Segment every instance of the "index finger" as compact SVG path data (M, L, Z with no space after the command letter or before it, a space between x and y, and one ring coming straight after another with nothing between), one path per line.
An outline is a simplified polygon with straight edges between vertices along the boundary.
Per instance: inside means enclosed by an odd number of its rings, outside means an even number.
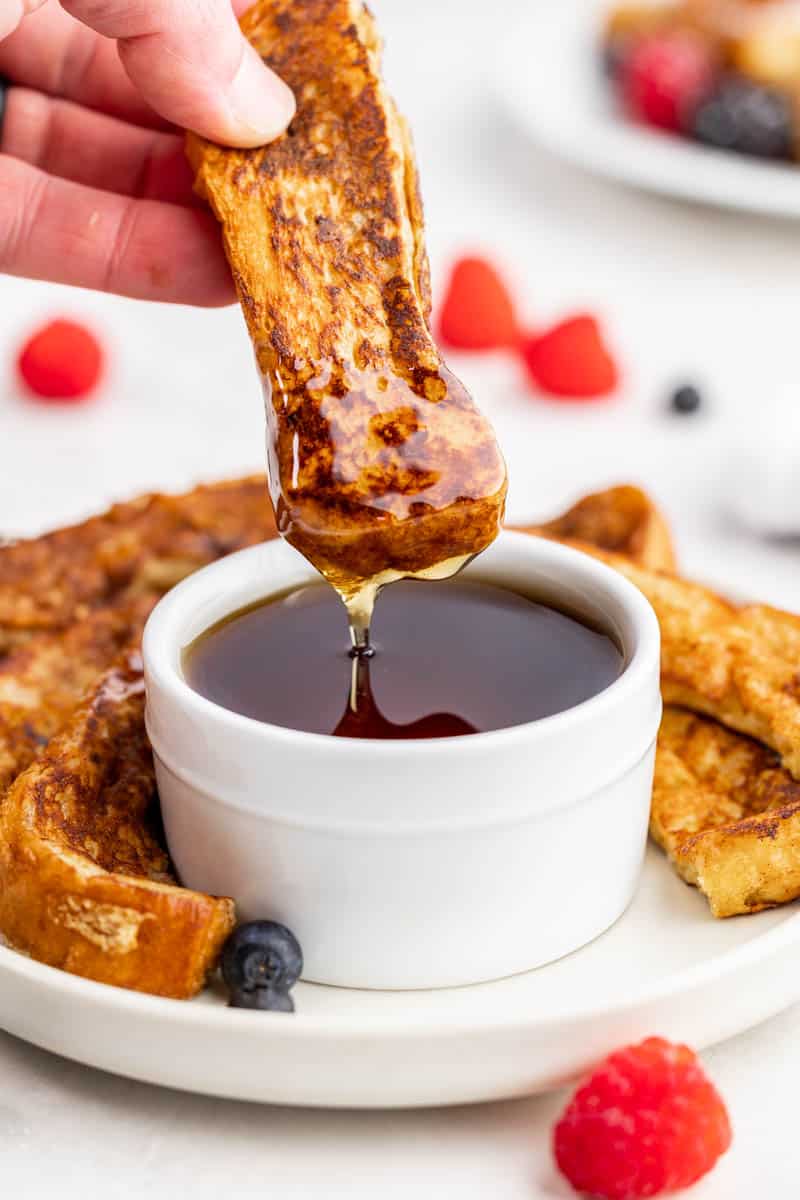
M157 81L149 76L154 47L147 45L147 34L136 49L122 51L133 58L131 74L140 86L133 82L120 63L116 42L88 27L99 11L108 13L110 6L102 1L73 6L84 11L89 23L83 24L69 15L56 0L46 0L45 5L22 20L19 8L15 19L22 21L14 33L0 41L0 71L14 82L145 126L163 127L173 121L221 141L228 140L214 120L207 124L209 105L220 104L215 95L221 86L208 79L199 81L200 114L173 106L177 96L175 63L163 55L167 44L163 39L155 49L164 73ZM235 36L234 53L246 45L230 14L240 14L250 6L251 0L219 0L214 6L231 25ZM285 100L288 92L287 122L293 109L293 98L275 76L266 72ZM195 8L188 0L179 7L193 17L201 17L202 3ZM271 101L263 107L257 95L258 122L272 109ZM267 141L279 131L270 126L262 140ZM117 9L126 11L134 6L118 4ZM189 45L188 52L191 56L195 48ZM173 11L179 12L178 4L172 5Z
M70 14L106 38L116 39L124 68L147 102L168 120L222 143L239 146L256 146L272 140L286 128L294 113L294 98L289 88L270 71L240 31L230 0L62 0L62 5Z

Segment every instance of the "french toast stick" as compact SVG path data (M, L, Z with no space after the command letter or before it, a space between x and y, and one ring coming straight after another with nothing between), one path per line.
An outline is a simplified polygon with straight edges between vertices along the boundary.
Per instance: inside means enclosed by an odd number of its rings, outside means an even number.
M80 524L0 547L0 795L59 729L100 674L109 667L123 647L137 643L147 616L157 598L192 570L227 553L277 534L263 479L257 477L198 487L182 495L146 495L118 505Z
M702 890L715 917L750 913L800 897L800 786L775 750L710 718L667 703L659 733L649 831L683 879ZM730 714L730 688L740 689L745 704L762 678L767 716L744 715L747 722L770 718L769 690L791 666L796 617L758 606L739 609L705 589L674 576L675 562L666 524L646 494L634 489L616 488L586 497L558 519L529 530L562 540L597 555L632 579L653 603L661 625L664 661L663 696L687 698L690 707L720 703L711 685L722 678L720 713ZM713 672L710 684L701 682L705 670ZM767 612L766 627L760 626L759 615ZM765 662L772 663L765 676L759 676ZM742 643L749 648L748 659L742 657ZM756 649L759 626L763 648Z
M736 606L708 588L665 571L648 569L622 555L570 537L563 541L595 556L621 572L640 589L653 606L660 624L662 646L661 685L663 701L713 717L729 728L755 738L779 753L783 766L800 781L800 616L763 605ZM527 526L525 531L538 534L541 527Z
M114 606L95 610L62 633L39 634L0 658L0 807L4 792L16 775L27 767L68 720L77 704L127 645L137 642L155 598L143 595Z
M387 92L380 73L380 44L372 16L360 0L258 0L242 19L242 29L265 61L294 89L298 108L287 134L261 149L224 149L191 134L186 143L198 190L216 214L265 388L271 491L280 532L349 599L376 582L442 568L442 575L487 546L497 534L504 510L507 472L490 426L440 357L429 328L430 293L417 174L408 129Z
M708 589L674 576L625 564L615 564L644 593L656 611L662 635L662 694L665 702L711 716L729 728L759 740L779 754L783 765L796 780L800 780L800 617L765 605L735 606Z
M128 653L101 678L86 701L36 761L16 779L0 806L0 929L11 945L43 962L97 981L174 998L188 998L200 989L234 923L234 903L177 887L168 859L157 838L157 806L152 756L144 728L144 686L138 652Z
M649 569L672 571L676 570L676 559L671 534L666 519L646 492L634 485L617 485L602 491L586 495L560 516L537 527L529 527L529 531L558 540L575 540L586 543L597 549L623 555L632 562Z
M713 915L719 918L754 912L800 897L800 784L781 765L778 755L759 743L725 728L715 721L669 705L665 708L658 740L650 823L650 835L664 849L678 873L706 895Z
M86 617L93 608L125 603L133 592L161 594L196 568L223 555L275 535L275 528L262 476L197 487L182 495L147 494L113 506L106 512L75 525L0 547L0 655L39 633L59 631Z

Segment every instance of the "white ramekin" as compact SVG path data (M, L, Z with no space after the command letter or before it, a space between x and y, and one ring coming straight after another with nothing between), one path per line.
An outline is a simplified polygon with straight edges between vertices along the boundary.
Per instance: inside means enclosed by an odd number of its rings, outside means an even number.
M371 988L423 988L475 983L530 969L573 951L607 929L624 912L636 885L646 839L655 743L660 716L658 624L649 603L625 578L586 555L524 534L504 532L466 573L525 590L601 621L617 634L627 662L621 676L599 695L556 716L495 732L439 740L363 741L291 731L230 712L194 693L182 673L183 648L217 620L262 597L318 578L303 558L279 540L244 550L195 573L171 591L149 617L144 639L148 732L154 749L159 792L169 849L182 880L189 887L234 897L242 919L273 918L291 926L305 950L305 979L329 984Z

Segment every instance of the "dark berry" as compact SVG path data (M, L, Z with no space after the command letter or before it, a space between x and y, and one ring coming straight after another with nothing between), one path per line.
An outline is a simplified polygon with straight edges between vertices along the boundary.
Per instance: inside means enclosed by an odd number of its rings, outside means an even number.
M680 386L674 390L670 398L670 407L675 413L687 414L696 412L702 406L702 396L697 387L689 384Z
M257 987L249 990L241 989L235 989L230 992L229 1007L266 1011L276 1011L293 1013L295 1009L293 1000L289 992L282 989L270 987Z
M622 98L629 115L649 125L674 132L681 132L691 125L696 108L715 87L717 78L716 58L708 42L684 31L642 39L632 50L620 76Z
M741 78L727 78L715 93L698 105L690 130L698 140L715 147L762 157L781 159L790 157L793 143L793 115L790 100L776 91Z
M230 993L232 1006L285 1011L293 1011L293 1005L288 993L300 976L303 966L303 958L300 946L293 934L283 925L270 921L255 921L240 925L229 937L223 947L221 958L222 975Z

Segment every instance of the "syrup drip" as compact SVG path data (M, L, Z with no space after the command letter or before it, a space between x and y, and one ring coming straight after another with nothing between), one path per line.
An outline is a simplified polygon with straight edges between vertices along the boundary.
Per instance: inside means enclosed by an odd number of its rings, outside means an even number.
M375 605L380 592L387 584L405 580L443 581L456 575L472 560L473 554L454 557L422 570L406 573L388 570L369 580L354 591L334 586L346 609L352 651L357 655L371 654L370 632Z
M352 662L350 691L347 704L342 717L333 731L333 736L349 738L384 739L442 738L478 733L477 728L466 720L454 714L442 712L432 713L411 722L403 724L392 722L380 711L372 692L370 673L370 661L375 655L374 649L369 646L359 651L351 651Z

